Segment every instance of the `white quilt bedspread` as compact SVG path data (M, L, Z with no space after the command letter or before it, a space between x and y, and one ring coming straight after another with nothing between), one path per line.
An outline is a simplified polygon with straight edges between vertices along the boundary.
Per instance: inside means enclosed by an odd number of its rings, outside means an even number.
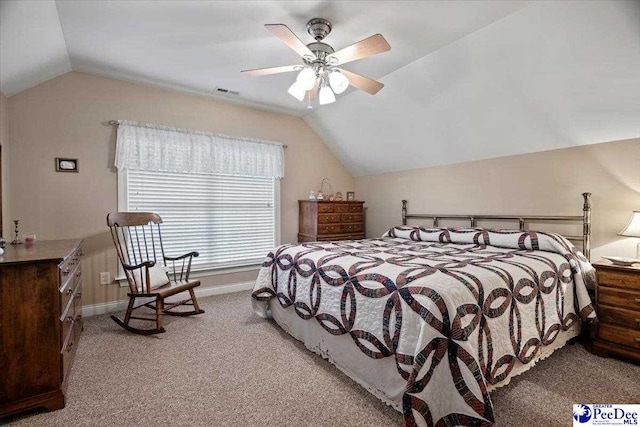
M592 267L570 242L557 234L504 230L395 227L379 239L280 246L268 255L261 269L252 295L257 313L264 316L269 305L280 312L288 310L330 336L350 336L353 352L367 356L373 370L377 364L395 368L395 373L384 372L403 380L402 407L407 425L490 425L494 419L488 387L501 382L518 366L529 364L564 331L575 328L579 320L595 322L595 314L585 286L592 276Z

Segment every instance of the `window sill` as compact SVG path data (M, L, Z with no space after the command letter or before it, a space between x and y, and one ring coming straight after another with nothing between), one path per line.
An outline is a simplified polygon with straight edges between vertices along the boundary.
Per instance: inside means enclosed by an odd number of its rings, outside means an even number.
M192 271L189 278L197 278L244 272L251 271L257 271L263 263L259 262L260 263L239 266L235 266L212 268L202 270ZM125 276L120 276L116 278L116 282L118 282L120 287L128 287L128 282Z

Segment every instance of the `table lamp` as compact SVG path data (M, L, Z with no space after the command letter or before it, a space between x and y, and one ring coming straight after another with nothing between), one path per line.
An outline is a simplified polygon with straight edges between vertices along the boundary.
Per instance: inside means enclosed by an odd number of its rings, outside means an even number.
M627 226L618 234L622 236L640 238L640 211L633 211L633 214ZM640 259L640 239L636 249L636 259Z

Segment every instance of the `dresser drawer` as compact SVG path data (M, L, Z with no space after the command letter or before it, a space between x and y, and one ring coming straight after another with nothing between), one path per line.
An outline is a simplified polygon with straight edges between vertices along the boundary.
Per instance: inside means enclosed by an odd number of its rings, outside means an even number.
M63 382L69 374L71 365L75 351L75 347L77 346L76 337L75 325L72 323L70 328L66 336L63 341L63 345L60 351L62 357L63 365L60 375L61 382Z
M82 282L81 280L77 283L73 299L74 303L74 311L75 315L74 320L75 342L77 343L79 339L80 334L83 328L82 303Z
M336 203L334 212L345 213L362 213L363 211L363 204L361 203Z
M358 222L362 223L363 221L363 214L354 213L351 213L347 214L342 214L342 222Z
M59 269L60 281L61 287L65 286L67 281L71 278L74 271L79 267L80 263L80 251L76 250L73 254L69 256L66 260L59 265Z
M640 331L606 324L600 324L598 331L598 337L603 340L618 344L638 350L640 350Z
M356 233L352 234L340 234L336 235L318 236L317 241L334 241L357 240L361 240L365 238L364 233Z
M60 296L60 313L64 312L72 297L75 289L76 281L74 280L75 274L69 274L68 278L59 290Z
M336 234L341 232L341 225L339 224L319 224L318 227L318 234Z
M61 338L60 342L61 344L61 348L63 348L75 321L75 307L72 300L71 302L66 308L60 317L60 322Z
M365 229L362 223L344 224L345 223L341 224L341 232L344 233L348 233L361 232Z
M341 221L341 216L342 215L333 213L331 214L319 214L318 217L318 224L340 223Z
M604 270L602 269L597 272L598 284L601 286L608 286L640 290L640 274L621 271Z
M640 312L634 311L602 305L598 306L598 318L601 323L608 324L614 324L634 330L640 331Z
M317 205L317 209L318 213L330 213L334 212L334 204L332 203L318 203Z
M632 310L640 312L640 290L636 291L621 289L606 287L599 284L598 289L598 305L605 305Z

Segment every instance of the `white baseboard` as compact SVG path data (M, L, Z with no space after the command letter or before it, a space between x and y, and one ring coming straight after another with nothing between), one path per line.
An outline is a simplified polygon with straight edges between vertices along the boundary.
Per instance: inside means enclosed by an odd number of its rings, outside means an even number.
M249 290L253 289L255 282L243 282L227 285L204 287L199 287L195 289L196 296L201 298L210 296L237 292ZM97 315L127 310L126 309L129 300L122 300L112 302L88 305L82 306L82 313L83 317L89 317Z

